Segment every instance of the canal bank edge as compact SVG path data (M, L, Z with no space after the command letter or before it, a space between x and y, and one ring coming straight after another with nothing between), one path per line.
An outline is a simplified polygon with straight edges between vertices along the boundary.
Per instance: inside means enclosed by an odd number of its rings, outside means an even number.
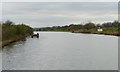
M99 32L80 32L74 31L71 33L77 33L90 34L94 34L103 35L107 35L116 36L120 36L120 33L116 32L117 33L109 33L105 32L107 33Z
M5 41L0 42L0 47L1 45L3 49L4 46L6 46L12 43L16 42L20 40L23 40L27 37L31 35L26 34L28 35L17 35L10 38L7 40L3 40Z

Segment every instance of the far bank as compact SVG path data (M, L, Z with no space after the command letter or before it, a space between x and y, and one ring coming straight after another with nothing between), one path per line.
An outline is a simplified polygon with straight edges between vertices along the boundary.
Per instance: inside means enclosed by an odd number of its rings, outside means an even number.
M65 32L80 33L95 34L100 34L109 35L120 36L120 22L118 21L114 21L112 22L108 22L100 24L96 24L96 23L89 22L85 24L73 24L62 26L58 26L48 27L34 28L34 31L50 31L61 32ZM102 29L102 31L98 31L98 29Z

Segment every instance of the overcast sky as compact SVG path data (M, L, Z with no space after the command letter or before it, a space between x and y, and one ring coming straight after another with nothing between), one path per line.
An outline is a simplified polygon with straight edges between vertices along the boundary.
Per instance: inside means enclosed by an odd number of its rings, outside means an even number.
M89 21L97 23L101 23L109 21L113 21L118 19L118 10L117 12L118 7L118 3L116 2L23 2L19 3L15 2L11 3L10 2L6 3L3 3L3 21L8 20L10 20L16 23L24 23L29 25L33 27L44 27L49 26L68 25L74 23L78 23L76 24L82 23L89 22Z

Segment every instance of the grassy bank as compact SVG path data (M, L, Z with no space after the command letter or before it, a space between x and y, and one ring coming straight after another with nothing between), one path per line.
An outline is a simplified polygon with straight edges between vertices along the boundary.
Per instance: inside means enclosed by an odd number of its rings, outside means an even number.
M33 32L32 28L24 24L15 24L12 22L8 20L9 21L5 21L7 22L2 23L2 41L1 41L2 43L2 47L9 44L13 42L15 42L19 40L23 39L32 34L33 34Z
M17 35L12 37L7 40L3 40L2 43L2 47L3 47L12 43L26 38L27 36L28 35L25 36L21 35Z
M98 30L97 32L97 28L89 29L90 30L85 29L81 29L73 31L71 32L76 33L81 33L94 34L100 34L109 35L120 36L119 30L118 29L120 28L116 27L109 27L107 28L103 28L103 31L99 32Z

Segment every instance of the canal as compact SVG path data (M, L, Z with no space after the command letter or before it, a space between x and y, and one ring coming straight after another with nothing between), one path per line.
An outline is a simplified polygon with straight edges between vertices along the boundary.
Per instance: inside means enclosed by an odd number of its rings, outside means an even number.
M19 41L15 43L9 45L3 48L2 53L2 69L5 70L117 70L118 68L118 37L114 36L103 35L89 34L72 33L66 32L36 32L40 34L40 38L32 38L30 37L26 38L26 40Z

